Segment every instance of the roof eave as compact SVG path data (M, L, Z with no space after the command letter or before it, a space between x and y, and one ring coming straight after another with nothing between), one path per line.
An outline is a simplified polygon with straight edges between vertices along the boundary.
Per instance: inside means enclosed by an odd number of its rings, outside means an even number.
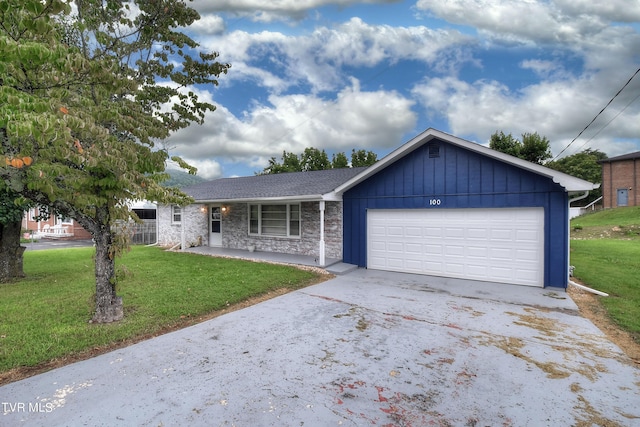
M364 171L338 187L335 192L340 195L390 164L403 157L425 144L434 139L439 139L518 167L549 178L563 187L567 192L582 191L589 191L599 188L599 184L595 184L563 173L492 149L431 128L429 128L406 143Z
M294 202L327 201L340 201L342 200L341 196L335 194L335 191L320 195L301 195L281 196L263 197L241 198L210 199L195 199L195 203L211 204L216 203L249 203L256 202L254 203Z

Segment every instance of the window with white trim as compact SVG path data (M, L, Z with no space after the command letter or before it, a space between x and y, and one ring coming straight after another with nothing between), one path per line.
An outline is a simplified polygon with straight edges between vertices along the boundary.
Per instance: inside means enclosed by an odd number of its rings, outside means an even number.
M73 219L69 217L65 217L65 216L60 215L56 217L55 223L61 225L72 225L73 223Z
M182 214L182 210L180 206L174 205L172 207L171 216L171 220L172 224L180 224L181 222Z
M253 204L248 207L249 211L248 220L248 230L250 235L268 236L297 238L300 237L301 215L300 204Z

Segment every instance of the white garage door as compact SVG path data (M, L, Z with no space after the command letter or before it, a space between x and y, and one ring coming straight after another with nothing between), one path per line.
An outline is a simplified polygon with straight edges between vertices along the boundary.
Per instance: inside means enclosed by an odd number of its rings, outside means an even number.
M367 268L412 273L543 287L544 277L544 210L540 208L497 208L493 209L427 209L405 210L368 210L367 215Z

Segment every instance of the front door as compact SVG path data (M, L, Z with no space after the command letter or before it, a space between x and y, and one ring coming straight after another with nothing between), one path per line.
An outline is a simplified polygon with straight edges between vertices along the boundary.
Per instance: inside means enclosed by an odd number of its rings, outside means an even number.
M221 223L222 225L221 216L221 206L212 205L210 208L209 223L210 231L209 242L209 246L222 246Z
M617 192L617 206L619 207L624 206L628 206L628 189L618 189Z

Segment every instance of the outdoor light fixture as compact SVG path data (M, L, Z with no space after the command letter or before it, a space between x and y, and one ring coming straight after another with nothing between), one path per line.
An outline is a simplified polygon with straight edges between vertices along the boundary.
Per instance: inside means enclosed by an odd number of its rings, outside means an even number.
M222 206L221 209L222 212L225 213L227 212L227 208L226 206Z

